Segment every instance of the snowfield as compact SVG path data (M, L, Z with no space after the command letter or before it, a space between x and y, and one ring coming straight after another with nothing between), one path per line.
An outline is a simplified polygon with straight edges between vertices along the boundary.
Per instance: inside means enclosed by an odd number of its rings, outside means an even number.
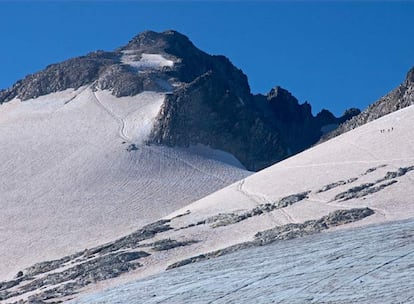
M212 252L211 256L217 256L225 248L246 242L254 241L257 232L290 224L299 224L311 220L317 220L337 210L348 210L354 208L370 208L375 214L346 224L331 227L330 231L387 223L414 217L414 139L411 131L414 114L414 107L410 107L391 114L315 147L237 182L176 211L166 217L173 230L168 230L141 244L151 255L140 260L142 267L120 278L100 283L83 291L88 293L158 273L175 263ZM202 266L194 265L185 270L162 274L152 279L137 282L131 290L126 291L121 286L116 292L126 292L125 298L151 303L180 303L193 296L197 303L215 302L228 303L245 296L252 299L254 295L240 294L254 279L239 277L239 265L246 263L247 252L229 258L235 266L224 259L216 266L224 272L212 287L203 278L217 275L208 271L216 265L214 259ZM291 275L277 279L278 271L271 275L272 280L289 280L285 285L299 286L308 279L294 264L304 263L310 267L306 269L318 289L325 281L324 274L328 283L341 281L344 274L333 268L319 275L312 275L320 269L313 264L325 255L324 247L313 245L313 238L304 238L295 241L295 248L303 242L302 249L294 252L296 261L292 261ZM190 245L159 252L151 250L151 243L167 239L182 241L198 241ZM383 235L374 240L369 233L361 232L361 243L373 242L370 254L375 254L375 248L384 245L386 254L398 256L398 247L394 251L391 238L388 243L376 244ZM281 267L290 261L288 256L275 260L274 266L257 264L252 268L243 268L244 276L257 277L269 267ZM343 254L356 247L358 243L352 243L353 233L345 234L348 243L337 242L326 235L320 239L333 249L343 244ZM105 294L93 296L86 301L105 303L113 302L112 290ZM302 193L306 193L305 197L273 209L265 207ZM291 303L296 297L285 299L291 290L287 289L278 296L270 290L264 290L283 303ZM349 260L363 271L371 266L366 259ZM383 287L377 280L369 292L380 298ZM353 295L344 295L343 301L334 297L333 303L350 303ZM401 300L413 295L402 284ZM412 268L406 268L403 276L414 275ZM315 257L305 252L302 258L301 252L310 247ZM273 249L257 249L276 256ZM232 289L236 290L234 298L220 295L227 295ZM397 275L392 286L399 286ZM315 297L316 304L325 298ZM158 295L152 301L148 300L153 294ZM411 242L406 250L414 250ZM178 280L169 281L175 274ZM361 302L369 303L369 297ZM258 208L264 212L254 212ZM251 286L260 286L258 282ZM305 259L312 259L308 264ZM195 294L200 297L199 302ZM261 302L266 303L266 298Z
M107 92L93 92L86 88L77 92L68 91L45 99L39 104L34 101L22 104L15 101L0 107L2 182L0 188L2 195L0 219L1 255L5 262L1 274L9 278L19 270L24 271L20 281L10 281L3 292L8 301L54 299L68 300L83 295L79 303L123 303L127 302L170 303L235 303L245 298L247 302L306 303L389 303L414 301L410 278L414 275L411 260L414 251L412 239L414 212L414 138L411 133L414 122L414 106L397 111L294 156L252 175L240 168L233 156L199 145L185 149L135 145L146 136L136 131L151 123L163 96L153 93L136 96L137 100L112 98ZM45 262L23 269L40 260ZM141 118L128 123L134 115ZM149 109L144 115L139 108Z
M407 263L414 250L412 241L405 244L403 250L394 246L400 236L396 235L400 226L386 226L391 222L414 218L414 138L411 133L414 122L414 106L398 111L326 142L250 176L178 210L166 217L173 229L157 234L153 239L139 243L151 255L138 261L144 265L128 275L87 288L83 292L90 293L158 273L173 264L188 259L201 260L210 252L212 257L221 255L224 249L241 243L254 241L257 232L290 224L299 224L311 220L318 220L337 210L349 210L353 208L370 208L374 214L347 224L331 227L329 231L384 224L375 228L342 234L324 234L320 236L300 239L285 245L280 242L270 248L252 249L229 256L165 273L101 294L90 296L83 302L118 303L115 296L119 296L119 303L133 301L152 303L181 303L191 299L195 303L230 303L246 297L248 303L260 295L254 290L262 284L267 284L260 302L267 303L269 298L279 303L329 303L348 303L354 301L365 303L372 303L371 299L381 299L386 286L401 286L399 299L406 300L414 296L406 278L414 275L413 269ZM399 255L403 256L401 269L393 265L378 269L374 276L386 277L388 269L396 274L387 281L376 280L370 276L368 292L363 294L364 285L353 279L371 271ZM168 239L180 241L198 241L192 244L160 252L151 249L151 243ZM330 266L329 252L339 249L338 260ZM383 303L393 303L394 293L389 293ZM290 203L271 209L270 205L290 200ZM352 293L355 283L362 295ZM412 228L412 221L402 226L405 230ZM249 263L251 251L258 257ZM325 298L322 293L328 290L333 292ZM303 192L305 197L292 200L292 195L300 198ZM347 265L354 268L339 271ZM336 241L337 236L344 236L343 240ZM372 258L379 251L380 258ZM344 254L350 258L340 258ZM264 211L254 212L259 208Z
M21 270L37 262L56 258L103 243L126 234L171 212L250 174L246 171L187 150L141 145L148 133L164 99L164 94L145 92L133 97L114 98L109 92L101 91L94 92L85 86L76 91L71 89L23 102L16 100L0 105L0 258L0 280L11 279Z

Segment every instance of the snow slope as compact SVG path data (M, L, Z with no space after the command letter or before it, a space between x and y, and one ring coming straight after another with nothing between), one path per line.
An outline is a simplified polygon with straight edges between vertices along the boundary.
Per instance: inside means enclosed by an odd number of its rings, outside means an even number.
M334 199L335 195L350 188L364 183L373 182L383 177L387 172L414 165L414 138L412 134L412 128L414 121L414 106L393 113L317 146L270 167L175 212L171 216L189 210L195 215L209 215L219 212L229 212L239 209L248 208L262 203L275 201L285 196L304 191L312 191L307 199L299 204L287 207L283 216L273 216L273 220L281 223L293 221L300 222L339 207L344 208L364 206L377 209L377 214L368 221L373 222L395 220L414 216L414 205L411 201L411 196L414 192L413 182L414 178L414 172L409 172L396 183L378 192L360 199L353 199L342 202ZM322 187L331 183L352 178L359 178L351 183L339 186L328 191L317 193ZM368 174L363 173L372 168Z
M86 86L76 91L71 89L26 101L13 100L0 106L0 280L10 279L20 270L34 263L55 258L105 242L126 234L179 208L248 175L247 171L184 150L141 145L149 131L164 99L164 94L145 92L133 97L114 98L109 92L101 91L94 92Z
M414 107L409 107L386 116L317 146L246 178L178 210L166 217L174 229L159 234L142 246L151 256L139 260L143 267L121 278L86 289L85 292L92 292L107 287L113 286L160 272L174 263L241 243L254 240L257 232L292 223L302 223L309 220L317 220L336 210L370 207L375 213L361 220L332 228L329 230L347 229L359 226L364 226L414 218L414 204L412 200L414 196L414 138L411 133L414 120ZM277 208L236 221L231 221L237 216L245 214L255 208L280 201L285 197L309 191L305 198L281 208ZM160 252L151 250L151 242L167 239L186 241L197 240L194 244ZM185 280L165 290L166 295L179 293L188 289L197 294L207 288L202 282L191 284ZM352 189L361 196L345 200L340 194ZM207 267L215 264L214 260L209 264L195 265L189 272L199 268L208 273ZM135 290L126 296L140 299L141 293ZM368 184L373 193L355 190ZM306 248L313 240L302 239ZM238 277L229 270L225 277ZM233 284L231 279L223 279L223 284ZM168 281L168 273L165 278L161 275L157 278ZM341 279L330 273L335 281ZM369 235L361 242L369 242ZM300 272L292 270L292 277ZM220 216L226 219L222 221L216 219ZM224 285L224 289L233 287ZM252 272L247 268L246 273ZM238 262L243 264L244 259Z
M222 255L228 253L229 248L239 248L240 244L248 244L256 246L258 238L266 233L256 234L271 229L287 229L276 235L276 239L282 239L297 228L295 237L314 232L313 227L336 230L379 224L387 225L391 222L414 218L414 205L412 201L414 194L414 139L412 135L412 126L414 122L414 106L393 113L353 130L257 173L242 179L223 189L206 196L184 207L181 201L174 203L177 210L164 217L164 221L155 223L158 230L152 235L145 234L145 229L116 240L126 229L117 220L135 225L137 214L141 212L153 220L162 215L156 214L163 205L156 196L161 187L156 182L133 187L135 190L150 187L153 192L136 191L132 196L138 196L145 192L146 196L137 201L153 201L153 209L136 209L138 213L131 213L118 220L114 214L124 214L125 210L117 202L128 202L128 199L120 200L121 195L115 186L106 191L100 188L101 184L111 185L106 179L114 180L113 176L123 176L115 170L111 171L107 162L101 171L92 171L85 183L96 177L99 182L91 182L94 195L104 202L101 206L91 201L86 206L102 210L113 208L117 211L107 212L89 211L90 215L78 221L84 232L88 230L87 226L96 221L104 227L90 228L93 233L85 236L82 246L102 244L85 252L80 252L56 262L47 262L58 265L51 270L45 267L38 275L35 283L30 276L25 276L23 281L6 292L19 292L18 296L9 296L10 300L26 299L31 295L41 298L51 296L42 290L66 289L70 287L71 282L64 274L86 268L85 273L77 274L76 282L80 284L66 299L72 298L79 293L95 293L108 287L119 286L119 288L105 294L92 296L84 301L109 302L117 296L117 292L125 293L125 299L136 301L159 295L152 290L161 287L157 284L151 285L152 278L132 284L139 287L148 288L150 294L139 289L126 287L122 284L162 272L172 265L176 266ZM284 260L277 260L271 266L269 274L257 260L252 260L252 264L243 270L233 265L244 265L243 252L234 259L228 265L225 257L220 267L223 271L218 280L223 291L219 294L211 294L211 302L219 302L234 301L246 289L245 297L253 297L248 285L259 286L258 282L271 283L270 277L285 280L292 289L280 294L276 301L287 303L290 292L295 293L297 284L302 285L301 279L314 281L314 285L308 285L309 289L313 286L323 288L325 281L328 286L333 286L343 279L341 271L336 270L342 266L341 261L335 262L333 268L323 266L332 262L321 248L314 248L312 253L300 256L290 264ZM219 182L225 172L234 178L234 166L230 171L223 171L222 167L195 166L186 158L181 157L176 165L158 162L159 167L152 167L152 172L146 173L149 178L155 172L160 175L157 179L167 183L173 179L176 184L167 191L168 198L175 202L181 197L190 196L212 185L212 181ZM393 227L389 235L391 243L377 244L385 235L361 233L361 243L375 242L370 252L359 261L356 256L348 261L359 272L355 276L348 273L345 278L348 285L338 285L331 297L326 298L335 302L349 302L349 286L353 286L353 279L368 275L383 264L388 266L386 256L390 257L390 263L401 256L401 262L407 263L406 257L412 255L412 242L408 242L402 250L393 246L394 242L407 237L396 235ZM137 254L137 249L146 253L136 261L140 265L117 277L112 276L110 280L100 281L107 273L90 273L87 266L102 262L114 255ZM204 302L201 293L209 288L203 281L189 283L186 279L170 282L168 271L165 278L169 283L171 288L164 289L166 297L158 298L161 302L178 303L190 295L197 294L201 296L200 302ZM306 221L323 219L339 210L362 209L369 207L375 213L366 217L341 222L341 217L329 216L334 224L328 226L311 224L303 227L299 225ZM177 149L157 151L152 147L145 148L141 147L135 152L127 153L121 149L115 161L125 157L134 159L137 168L140 159L145 158L144 162L151 162L151 158L145 153L171 153L169 158L176 159L173 154L185 152ZM210 273L205 267L216 267L213 259L211 262L191 266L189 271L197 271L191 276L185 271L171 272L179 278L184 273L190 278L210 276L216 277L216 273ZM187 182L193 178L179 164L189 166L206 178L203 182L191 185ZM71 208L66 208L65 212L71 213L71 229L79 229L73 223L75 218L82 212L77 204L72 203ZM333 237L321 237L321 242L329 248L335 249L343 243L335 243L336 234L329 234ZM113 122L112 132L114 137L118 136L119 141L125 141L119 134L119 123L109 114L102 116ZM398 285L399 281L412 274L412 267L401 272L402 277L393 276L390 286ZM360 253L358 243L350 242L354 234L344 234L348 243L343 248L343 253L356 247ZM374 280L369 293L380 298L383 286ZM287 277L277 277L279 266L284 263L291 266ZM370 264L375 247L383 248L384 255L374 263ZM406 282L402 282L400 293L402 301L413 296L409 293ZM314 237L298 239L295 244L303 244L304 248L311 248ZM309 300L318 303L324 300L323 293L311 294ZM116 223L113 230L107 228L105 214L112 216L111 220ZM95 284L82 284L81 276L90 276ZM35 212L40 219L39 210L53 216L50 203L47 210L39 208ZM255 276L250 282L244 276L264 272L263 278ZM44 288L34 290L30 289L32 282ZM72 237L66 225L63 229L67 238ZM165 274L155 277L156 282L163 282ZM161 213L168 213L174 206L163 209ZM278 246L287 246L287 254L291 253L289 245L282 245L278 242ZM323 265L317 264L316 275L313 266L319 260ZM46 242L46 237L37 235L40 241ZM24 220L34 222L33 218L27 215ZM103 237L97 232L105 229L106 233ZM393 265L383 271L395 271ZM336 292L344 292L337 301ZM385 276L381 269L375 276ZM272 288L264 291L273 296ZM90 188L82 190L83 198L87 192ZM96 158L96 155L85 160L89 162ZM232 298L229 290L233 290L236 297ZM110 263L101 269L111 269ZM128 178L128 183L135 183L134 179ZM73 237L80 233L80 230L75 230ZM4 209L14 211L11 205ZM59 294L54 293L52 297L59 298ZM109 200L110 195L119 196ZM8 225L17 225L9 220ZM96 148L95 154L103 150ZM70 245L66 252L74 249ZM152 179L138 179L147 182ZM129 209L133 203L126 203ZM94 94L86 90L84 94ZM51 221L55 226L59 221ZM387 233L387 228L379 228ZM74 268L74 264L84 268ZM215 175L218 169L221 176ZM4 250L9 257L13 255ZM320 276L319 268L324 271ZM217 163L212 159L208 159L212 163ZM76 185L82 188L82 182ZM60 185L53 185L59 190ZM369 299L360 300L367 303ZM22 272L30 273L29 269ZM238 278L239 271L243 274ZM139 155L137 160L133 155ZM289 224L299 224L294 227ZM253 249L247 249L246 254ZM67 165L66 170L72 169ZM21 239L25 236L22 231ZM89 104L98 106L94 102ZM76 160L76 156L69 161ZM116 146L113 151L118 151ZM171 172L165 177L166 172ZM87 224L82 226L85 220ZM63 178L58 180L62 183Z

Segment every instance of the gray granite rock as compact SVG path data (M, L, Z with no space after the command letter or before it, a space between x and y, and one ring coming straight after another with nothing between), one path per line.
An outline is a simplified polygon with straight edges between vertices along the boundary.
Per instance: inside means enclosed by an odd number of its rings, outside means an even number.
M325 109L321 110L316 116L313 116L311 106L308 102L302 104L288 91L276 85L266 96L260 94L253 96L256 102L270 123L278 129L281 135L281 138L288 148L289 155L295 154L308 148L317 142L323 134L323 128L326 126L337 126L361 112L357 109L350 109L345 112L343 116L339 117L335 117L331 112Z
M231 153L248 169L253 171L261 169L287 156L286 148L280 137L278 130L266 122L263 116L253 103L245 76L233 67L234 71L229 75L240 73L235 79L231 79L228 74L221 74L220 70L212 71L205 73L189 84L175 91L174 94L168 95L158 116L157 121L148 141L150 143L171 146L190 146L198 143ZM235 80L240 79L241 83Z
M163 239L150 244L151 248L155 251L164 251L173 249L179 247L187 246L198 242L194 240L180 241L169 239Z
M356 198L364 197L375 193L380 191L387 187L397 183L397 178L403 176L414 169L414 166L410 166L408 167L404 167L400 168L396 171L391 171L387 172L385 176L371 183L365 183L351 188L345 191L340 193L335 196L334 200L339 200L344 201ZM363 175L369 174L369 173L374 171L374 167L366 171ZM378 167L383 167L382 165ZM375 170L378 168L377 166Z
M347 180L341 180L337 182L331 183L324 186L320 189L316 191L316 193L320 193L325 192L337 187L351 183L359 179L355 177L356 178L351 178Z

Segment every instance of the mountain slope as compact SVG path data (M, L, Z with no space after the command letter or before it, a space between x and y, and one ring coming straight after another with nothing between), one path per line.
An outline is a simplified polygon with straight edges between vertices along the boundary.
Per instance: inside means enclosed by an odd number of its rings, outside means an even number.
M238 249L263 245L278 239L302 236L346 225L363 225L412 217L410 202L414 164L412 131L413 107L398 111L253 175L244 168L258 170L305 148L318 139L324 128L337 124L357 113L353 111L338 119L326 110L314 117L308 104L301 105L287 90L276 88L265 95L251 95L245 75L222 56L211 56L197 49L185 36L172 31L161 33L145 32L113 52L100 51L53 65L18 82L11 88L0 92L0 171L1 177L0 254L3 258L0 271L0 301L57 299L69 297L85 288L96 288L96 282L109 285L234 251ZM214 192L230 184L228 188Z
M80 291L88 293L96 292L98 288L113 286L163 271L238 251L265 245L275 242L302 237L302 242L312 242L308 237L319 232L345 229L414 218L414 208L411 198L414 194L413 180L414 168L414 140L410 133L414 119L414 107L411 106L380 118L252 175L180 209L152 224L124 237L93 248L22 270L22 277L14 283L2 284L14 286L4 290L9 300L22 299L71 298ZM126 259L122 269L116 260L121 257ZM99 272L90 267L96 264L100 265ZM134 289L127 295L134 298L134 292L141 292ZM291 277L288 282L295 285L297 280ZM129 274L117 278L123 271ZM33 280L32 273L36 273L36 280ZM51 291L41 291L42 287Z
M0 174L2 178L0 185L1 198L0 231L2 262L0 268L0 277L12 277L23 267L48 259L54 258L104 242L123 235L168 213L248 175L247 171L208 156L209 150L201 156L185 149L147 146L142 143L150 131L154 119L165 97L162 93L147 92L131 97L116 98L107 91L93 91L86 86L75 91L71 89L22 102L16 99L0 106ZM232 157L222 152L216 151L223 159Z
M175 229L156 235L151 242L164 239L183 240L197 240L197 243L169 250L169 255L163 254L163 262L157 261L158 253L146 247L152 258L140 260L145 269L136 271L126 281L146 276L149 268L153 267L159 271L159 263L170 269L179 268L153 277L85 298L91 303L112 301L119 291L120 300L130 298L158 300L184 301L188 296L197 297L201 303L208 301L226 302L239 297L256 299L257 295L239 275L239 270L251 277L252 273L264 273L251 281L256 290L270 292L280 303L291 303L292 299L283 293L274 293L265 283L276 280L289 286L288 291L297 292L292 286L308 286L310 280L316 283L302 293L317 302L329 301L348 303L357 298L364 303L370 303L372 299L382 299L387 303L394 302L394 294L403 299L410 299L414 296L408 286L405 278L412 276L412 271L407 265L413 249L407 235L412 224L383 225L376 228L367 228L356 232L359 239L355 242L355 232L316 236L322 247L314 246L315 238L308 235L327 230L347 229L414 218L414 207L411 198L414 194L414 138L410 135L414 117L414 107L410 106L376 120L261 171L179 210L168 216L170 226ZM359 248L357 243L373 245L363 251L367 259L371 256L377 256L382 245L388 259L377 259L371 264L366 264L364 259L349 260L355 270L346 273L336 271L342 265L342 253ZM304 251L288 252L295 255L295 266L290 269L286 277L277 269L287 261L269 258L263 265L263 259L268 255L274 257L285 248L293 246ZM202 280L195 286L190 282L195 270L219 281L220 295L199 292L211 286ZM370 280L361 293L369 289L369 297L359 297L349 291L355 278L359 272L362 281ZM317 259L322 266L333 262L333 266L318 272L320 276L315 277L314 267L297 269L304 261ZM161 293L153 289L171 276L176 277L180 283L169 282L172 289L166 288ZM225 256L218 261L214 260L180 270L181 266L215 258L219 256ZM326 298L319 288L325 288L324 282L334 287ZM337 254L327 254L326 251L338 249L338 242L345 247ZM264 255L259 262L255 257L251 263L246 262L259 251ZM395 286L396 290L383 296L383 289L389 290L389 286ZM280 243L285 239L303 238L293 243ZM251 249L275 242L271 248ZM149 293L136 293L144 285ZM388 278L387 282L377 280L378 276ZM342 244L339 236L350 242ZM403 264L391 263L401 258ZM392 237L383 243L381 237ZM388 270L378 269L389 264ZM241 250L237 255L227 255ZM369 274L376 271L373 279ZM120 284L115 281L109 286ZM265 287L260 287L262 280Z
M332 127L356 114L352 111L340 118L336 118L326 110L314 117L308 104L300 105L298 101L286 91L280 88L271 91L267 96L251 94L246 75L223 56L210 55L200 50L185 36L175 31L167 31L160 33L148 31L136 36L126 45L111 52L98 51L46 67L43 71L30 75L14 84L11 88L0 91L0 104L17 98L23 101L69 89L78 89L87 85L93 90L107 90L117 97L134 96L145 91L168 93L147 142L151 144L186 147L200 144L233 154L248 170L257 171L291 155L300 152L319 140L327 126ZM286 121L286 117L294 118L290 121Z

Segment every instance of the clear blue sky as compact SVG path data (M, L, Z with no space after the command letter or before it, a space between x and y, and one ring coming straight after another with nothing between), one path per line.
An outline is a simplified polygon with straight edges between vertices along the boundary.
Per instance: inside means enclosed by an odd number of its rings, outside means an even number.
M186 34L198 47L211 54L223 54L246 73L253 93L265 93L278 84L290 91L302 102L309 101L315 114L322 108L328 108L338 115L349 107L365 107L398 85L404 78L406 73L414 64L414 2L365 2L325 1L312 3L304 2L252 1L181 1L124 2L92 1L42 1L0 2L0 35L1 39L0 58L0 88L6 88L25 75L42 69L47 65L99 49L110 50L127 43L135 34L147 29L159 31L174 29Z

